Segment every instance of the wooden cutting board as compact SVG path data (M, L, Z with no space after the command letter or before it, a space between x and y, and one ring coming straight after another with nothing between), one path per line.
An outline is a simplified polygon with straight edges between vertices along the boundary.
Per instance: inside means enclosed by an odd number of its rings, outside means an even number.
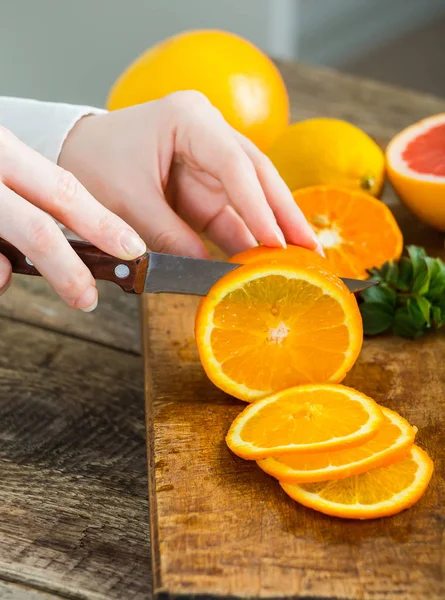
M245 406L217 389L207 380L199 362L193 338L193 329L196 300L188 297L144 297L143 312L143 332L145 348L150 511L152 534L154 589L157 598L226 597L387 600L437 600L445 598L444 567L445 475L445 334L432 335L416 342L388 336L366 340L360 358L345 382L400 413L419 428L418 443L429 452L435 463L435 474L426 495L411 509L394 517L371 521L349 521L331 518L302 507L286 496L275 481L250 463L235 457L225 446L224 437L232 420ZM423 243L431 251L443 249L443 237L419 226L400 206L395 208L407 242Z

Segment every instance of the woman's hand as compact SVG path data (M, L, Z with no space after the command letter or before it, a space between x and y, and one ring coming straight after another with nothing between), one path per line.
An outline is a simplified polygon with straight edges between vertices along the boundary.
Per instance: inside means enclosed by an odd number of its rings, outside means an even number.
M157 101L102 115L85 117L78 122L65 141L58 163L73 173L99 201L134 227L152 250L196 257L208 257L207 252L198 234L203 233L230 255L256 245L258 241L269 246L285 246L285 241L322 252L314 234L273 165L251 142L231 128L219 113L201 93L188 91L173 94ZM85 210L84 223L88 219Z
M145 251L145 244L132 228L93 197L76 179L72 174L51 162L24 144L9 131L0 127L0 236L10 242L25 254L69 306L86 311L93 310L97 304L97 292L95 280L88 269L72 249L54 219L58 220L76 233L104 251L121 259L137 258ZM0 295L8 288L11 277L11 266L4 256L0 254Z

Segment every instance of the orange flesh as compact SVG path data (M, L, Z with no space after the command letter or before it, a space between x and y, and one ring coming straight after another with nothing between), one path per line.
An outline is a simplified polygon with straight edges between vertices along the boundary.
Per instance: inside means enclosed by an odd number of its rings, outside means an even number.
M343 277L368 278L367 269L376 266L380 266L386 261L398 258L402 252L403 241L401 233L389 209L381 202L364 193L325 186L318 186L293 193L295 200L314 229L324 249L326 256L334 271Z
M408 488L414 483L419 467L418 463L411 453L404 458L390 465L370 470L364 473L347 478L329 482L310 483L298 485L301 489L312 494L317 494L321 499L341 505L360 505L364 507L391 500L395 495ZM420 452L425 457L425 461L432 463L424 452L414 447L416 452Z
M357 431L369 421L369 415L359 403L352 400L343 393L320 389L316 391L296 394L291 393L284 395L281 399L266 406L247 421L241 432L241 436L244 441L254 440L255 445L265 448L294 444L311 444L328 441L334 437L338 438L347 436Z
M382 426L373 438L358 446L322 453L292 454L284 454L278 457L264 460L259 463L265 471L279 479L283 478L287 481L321 481L340 478L363 472L369 469L396 461L408 452L414 440L415 430L400 416L386 408L382 408L384 419Z
M323 293L322 289L306 281L289 279L279 275L270 275L248 282L240 288L227 294L214 310L211 342L216 360L220 363L222 371L235 382L240 383L257 390L273 390L284 389L299 383L326 381L341 365L349 345L349 331L344 323L346 316L338 302L333 298Z
M411 170L424 174L433 174L439 176L445 176L445 123L434 126L428 131L420 135L408 143L407 148L402 152L402 157Z
M342 479L315 483L296 484L280 482L285 492L298 502L304 505L329 515L346 518L369 519L393 515L413 505L423 495L430 481L433 471L433 464L427 453L416 446L412 446L409 454L400 460L389 465L375 468L363 473Z

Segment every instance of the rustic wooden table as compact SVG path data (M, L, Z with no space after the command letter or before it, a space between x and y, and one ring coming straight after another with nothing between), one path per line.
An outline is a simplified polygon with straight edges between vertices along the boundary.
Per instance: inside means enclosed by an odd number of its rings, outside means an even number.
M66 598L96 600L147 599L151 598L151 572L145 436L143 370L140 353L138 301L110 285L99 285L101 301L95 314L77 314L66 308L43 281L17 277L10 291L0 299L0 599L52 600ZM396 131L425 116L445 111L445 101L326 70L280 62L291 96L293 120L317 116L333 116L351 121L385 143ZM425 230L413 226L410 241L415 242L418 234L425 240ZM388 189L384 199L396 207L394 197Z

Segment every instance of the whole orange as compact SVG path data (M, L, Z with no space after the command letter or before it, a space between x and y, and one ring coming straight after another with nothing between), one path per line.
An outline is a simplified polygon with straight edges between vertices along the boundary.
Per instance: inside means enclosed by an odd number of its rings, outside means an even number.
M157 99L174 92L184 90L196 90L203 93L233 127L248 137L262 150L266 150L289 123L289 104L287 91L279 71L268 57L250 42L231 33L214 30L197 30L182 33L168 39L149 49L129 66L112 87L107 102L107 109L114 110Z

